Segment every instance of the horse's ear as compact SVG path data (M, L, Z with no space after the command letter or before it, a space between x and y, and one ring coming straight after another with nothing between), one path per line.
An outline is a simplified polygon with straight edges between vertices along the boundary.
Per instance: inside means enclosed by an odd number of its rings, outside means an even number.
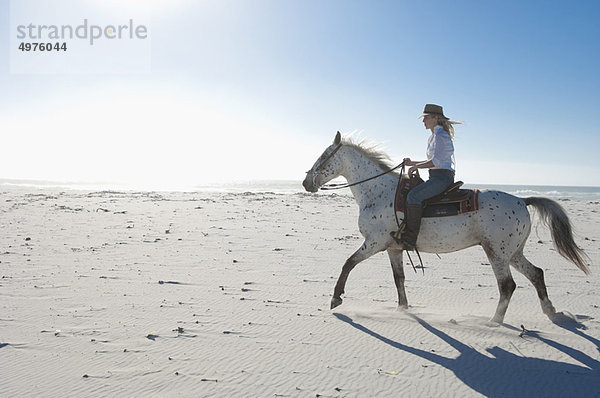
M341 142L341 133L338 131L335 137L334 142L335 145L339 145Z

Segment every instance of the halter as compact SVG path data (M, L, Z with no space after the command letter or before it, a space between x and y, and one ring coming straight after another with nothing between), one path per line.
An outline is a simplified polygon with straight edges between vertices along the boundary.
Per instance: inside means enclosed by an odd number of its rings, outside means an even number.
M310 170L306 173L308 173L312 171L313 175L312 182L313 182L313 186L316 186L316 180L318 176L318 170L334 156L337 151L341 148L342 144L343 143L340 143L336 145L336 146L333 150L325 159L321 161ZM322 187L320 188L324 189L326 188Z

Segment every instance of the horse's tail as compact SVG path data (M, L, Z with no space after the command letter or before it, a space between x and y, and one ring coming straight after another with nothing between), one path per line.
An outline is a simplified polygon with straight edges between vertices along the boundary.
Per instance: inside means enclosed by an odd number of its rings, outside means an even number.
M586 274L590 274L586 261L588 258L584 251L574 243L571 223L563 207L557 202L547 198L539 197L530 197L524 199L526 204L535 208L539 213L542 222L550 228L552 239L559 254L568 260L572 262Z

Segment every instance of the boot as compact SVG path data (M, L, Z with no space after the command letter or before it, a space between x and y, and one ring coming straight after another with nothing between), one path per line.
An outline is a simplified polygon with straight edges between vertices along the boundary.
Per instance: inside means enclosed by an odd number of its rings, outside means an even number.
M419 205L407 205L406 208L405 218L404 222L405 226L401 236L400 241L403 245L405 250L415 250L417 238L420 228L422 213L422 207Z

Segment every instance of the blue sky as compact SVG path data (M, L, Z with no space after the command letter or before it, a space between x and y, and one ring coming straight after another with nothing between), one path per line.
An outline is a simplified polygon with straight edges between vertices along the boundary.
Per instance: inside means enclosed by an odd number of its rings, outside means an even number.
M600 167L597 160L600 141L595 115L600 108L599 91L600 2L592 1L569 3L562 1L363 1L269 0L247 1L123 0L102 11L118 22L144 14L150 31L151 65L147 73L11 74L8 52L13 31L9 27L9 0L0 1L2 33L0 40L0 126L6 139L0 163L0 178L141 182L159 185L192 185L206 182L258 179L300 179L339 129L343 134L359 130L362 137L379 143L395 159L424 157L427 134L417 117L426 103L442 104L449 116L466 124L456 127L457 178L471 184L600 185ZM53 24L51 15L42 23ZM117 53L125 61L129 54Z

